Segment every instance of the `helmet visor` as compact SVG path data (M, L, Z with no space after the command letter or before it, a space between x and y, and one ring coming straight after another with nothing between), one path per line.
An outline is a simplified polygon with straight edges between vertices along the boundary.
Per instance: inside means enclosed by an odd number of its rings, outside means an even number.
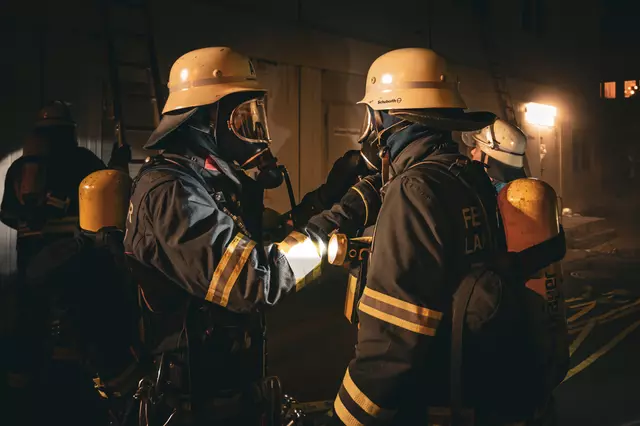
M477 139L476 138L480 132L484 131L482 130L478 131L472 132L462 132L461 134L461 138L463 142L467 147L471 148L475 148L477 143Z
M462 133L461 137L465 145L472 148L478 146L485 149L489 149L516 155L523 155L524 151L524 142L519 139L517 135L507 132L502 132L496 133L494 126L490 126L477 131L467 132Z
M231 131L240 139L246 142L253 143L262 143L269 144L271 140L267 122L266 97L262 97L247 101L237 106L231 114L228 124Z

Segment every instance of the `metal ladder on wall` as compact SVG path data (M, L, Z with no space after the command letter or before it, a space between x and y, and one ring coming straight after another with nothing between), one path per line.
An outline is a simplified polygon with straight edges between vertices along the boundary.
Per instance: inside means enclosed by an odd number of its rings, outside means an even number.
M160 83L159 73L149 7L147 0L100 0L102 8L102 14L109 69L109 84L105 91L104 118L107 125L103 127L103 140L114 140L109 167L120 169L134 176L148 155L142 148L152 132L158 125L164 100L164 90Z
M484 53L488 59L488 70L493 82L495 91L498 97L498 102L505 119L510 123L517 126L518 124L517 118L509 90L506 76L501 72L502 67L496 56L493 40L493 35L491 31L489 8L487 0L474 0L474 11L477 16L476 23L478 26L478 31Z
M488 0L474 0L474 13L476 16L475 22L478 27L478 34L481 41L484 54L488 58L487 65L494 87L498 99L498 103L506 121L514 125L519 127L517 116L509 90L506 76L502 73L502 66L497 57L491 29ZM530 175L529 167L526 155L524 158L524 167L527 175Z

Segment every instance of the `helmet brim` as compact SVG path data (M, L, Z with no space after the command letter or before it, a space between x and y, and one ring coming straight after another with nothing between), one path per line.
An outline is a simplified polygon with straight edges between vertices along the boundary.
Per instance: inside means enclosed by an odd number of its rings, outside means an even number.
M163 149L163 143L168 135L174 131L190 118L198 111L198 107L194 107L175 113L173 112L164 114L157 128L153 132L144 146L144 149L153 150Z
M397 110L393 110L387 111L390 115L437 130L450 131L459 131L463 132L479 130L492 124L497 119L496 115L490 112L466 112L460 109L455 108L443 109Z

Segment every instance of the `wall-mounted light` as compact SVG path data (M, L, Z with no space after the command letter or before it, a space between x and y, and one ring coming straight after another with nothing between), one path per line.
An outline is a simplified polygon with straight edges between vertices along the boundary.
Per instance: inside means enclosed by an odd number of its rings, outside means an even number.
M557 114L557 108L549 105L540 104L536 103L527 103L525 106L525 119L528 123L541 126L549 127L553 127L555 124L555 118Z

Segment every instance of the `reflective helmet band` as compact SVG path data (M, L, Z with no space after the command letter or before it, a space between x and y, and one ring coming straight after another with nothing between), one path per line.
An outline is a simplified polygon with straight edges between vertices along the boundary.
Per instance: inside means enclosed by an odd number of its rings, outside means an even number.
M170 93L185 90L190 88L216 85L220 84L239 83L252 81L253 82L257 82L256 77L244 77L231 76L227 77L224 77L200 79L199 80L189 81L171 86L169 88Z

